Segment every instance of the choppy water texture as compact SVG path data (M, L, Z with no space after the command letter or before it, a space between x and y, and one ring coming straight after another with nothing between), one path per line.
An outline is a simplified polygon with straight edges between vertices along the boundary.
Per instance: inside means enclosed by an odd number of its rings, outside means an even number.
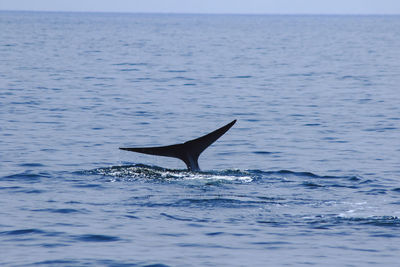
M399 138L400 108L400 16L305 16L165 15L1 12L0 25L0 265L42 266L277 266L281 265L354 266L398 266L400 255L400 144ZM237 124L200 157L201 173L187 172L179 160L137 154L118 150L120 146L166 145L185 141L205 134L233 120L238 119Z

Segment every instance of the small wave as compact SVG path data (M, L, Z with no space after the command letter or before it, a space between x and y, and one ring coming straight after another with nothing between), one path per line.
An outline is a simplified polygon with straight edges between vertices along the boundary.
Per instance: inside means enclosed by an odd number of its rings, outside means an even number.
M173 205L185 207L190 207L190 206L194 207L211 208L243 208L247 207L248 208L258 207L261 205L274 203L270 201L258 200L254 200L250 198L237 196L223 196L203 197L199 196L195 198L186 198L178 201Z
M176 73L183 73L188 71L185 70L166 70L162 72Z
M299 172L287 170L272 171L252 170L248 170L251 174L255 173L259 175L268 176L289 177L300 177L325 180L327 181L330 180L343 180L362 183L368 180L364 180L358 176L342 176L324 175L320 175L310 172Z
M6 186L4 187L0 187L0 190L13 190L20 189L23 187L17 186Z
M30 188L26 188L19 186L11 186L1 187L0 185L0 190L5 190L10 192L19 193L36 194L40 194L46 192L46 190L36 189Z
M303 182L302 185L308 188L318 188L323 187L325 186L312 182Z
M261 151L255 151L252 153L257 154L272 154L275 152Z
M287 170L272 171L252 170L248 170L249 173L265 176L270 176L289 177L298 177L317 178L324 178L328 179L333 178L342 178L344 177L336 176L322 176L315 174L311 172L298 172Z
M345 188L356 189L362 186L362 184L366 181L356 176L340 176L324 175L320 175L310 172L298 172L287 170L272 171L252 170L248 170L249 174L256 180L262 180L272 182L270 181L289 182L294 183L300 186L310 189L338 188Z
M400 219L396 216L381 216L361 217L350 217L340 216L336 219L340 222L344 222L353 224L368 225L380 226L389 227L400 227Z
M36 209L31 211L38 212L42 212L59 213L63 214L80 213L87 213L87 211L85 210L80 210L68 208L53 209L49 208L50 209Z
M251 78L254 76L248 75L238 75L240 76L235 76L232 78L243 79Z
M82 184L77 184L73 185L73 187L78 188L94 188L103 189L103 186L100 184L91 184L86 183Z
M330 214L328 215L319 215L311 217L307 217L303 218L305 224L314 229L329 229L337 227L343 225L358 226L372 226L396 228L400 227L400 219L395 216L374 216L360 217L341 215ZM283 222L276 222L278 226Z
M120 71L127 72L134 71L138 71L141 69L133 68L123 68L125 69L120 69Z
M121 239L118 237L105 235L93 234L83 234L85 235L80 235L75 238L76 239L80 241L89 242L111 242L118 241Z
M36 234L43 234L44 232L44 231L37 229L18 229L20 230L16 230L6 231L0 232L0 235L19 235Z
M46 166L40 163L22 163L24 164L19 164L19 166L24 167L42 167Z
M42 266L44 265L49 266L113 266L118 267L116 266L126 267L132 266L155 267L169 267L168 265L160 264L149 264L141 263L141 264L134 262L124 261L120 261L105 259L66 259L62 258L64 259L58 259L41 261L33 263L33 265L37 265Z
M41 265L58 266L68 266L79 265L79 261L75 260L69 260L62 259L58 260L49 260L37 262L34 263L34 265Z
M163 212L159 214L167 218L174 220L180 221L195 222L207 222L209 221L205 220L189 217L185 217L173 215L168 214Z
M111 65L120 66L144 66L148 65L147 63L143 63L139 62L140 63L134 63L125 62L121 63L116 63Z
M14 174L2 177L2 180L9 181L18 181L22 180L31 181L38 181L42 178L47 178L51 176L47 173L42 172L40 173L36 173L24 172L22 173Z
M157 264L153 264L143 265L143 267L171 267L168 265L163 264L155 263Z

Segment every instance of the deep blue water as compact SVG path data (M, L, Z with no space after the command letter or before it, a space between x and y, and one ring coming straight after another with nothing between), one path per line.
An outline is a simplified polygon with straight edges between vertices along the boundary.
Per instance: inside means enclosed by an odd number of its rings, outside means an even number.
M41 266L277 266L281 265L354 266L378 265L397 266L400 258L400 16L276 16L108 14L0 12L0 265ZM201 136L233 120L239 120L231 130L202 154L199 173L188 172L179 160L138 154L117 150L121 146L150 146L174 144Z

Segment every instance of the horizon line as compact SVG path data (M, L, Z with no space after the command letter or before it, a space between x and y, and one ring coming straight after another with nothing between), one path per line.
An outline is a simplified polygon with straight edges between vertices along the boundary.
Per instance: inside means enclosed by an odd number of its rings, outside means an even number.
M312 15L319 16L399 16L400 13L310 13L249 13L245 13L223 12L208 12L210 13L202 12L157 12L135 11L87 11L65 10L30 10L18 9L14 10L0 9L0 12L24 12L61 13L95 13L118 14L135 14L172 15L251 15L280 16L314 16Z

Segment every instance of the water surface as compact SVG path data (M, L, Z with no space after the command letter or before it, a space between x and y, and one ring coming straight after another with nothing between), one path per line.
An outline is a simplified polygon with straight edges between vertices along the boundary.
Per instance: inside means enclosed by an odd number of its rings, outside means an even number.
M0 12L0 248L2 265L97 266L143 266L155 264L162 266L206 266L324 265L359 266L374 265L397 266L399 259L400 152L399 129L400 117L398 85L400 81L400 16L277 16L136 14ZM199 161L202 173L186 172L184 163L178 160L137 154L118 150L121 146L150 146L174 144L198 137L235 119L239 120L231 130L202 154Z

